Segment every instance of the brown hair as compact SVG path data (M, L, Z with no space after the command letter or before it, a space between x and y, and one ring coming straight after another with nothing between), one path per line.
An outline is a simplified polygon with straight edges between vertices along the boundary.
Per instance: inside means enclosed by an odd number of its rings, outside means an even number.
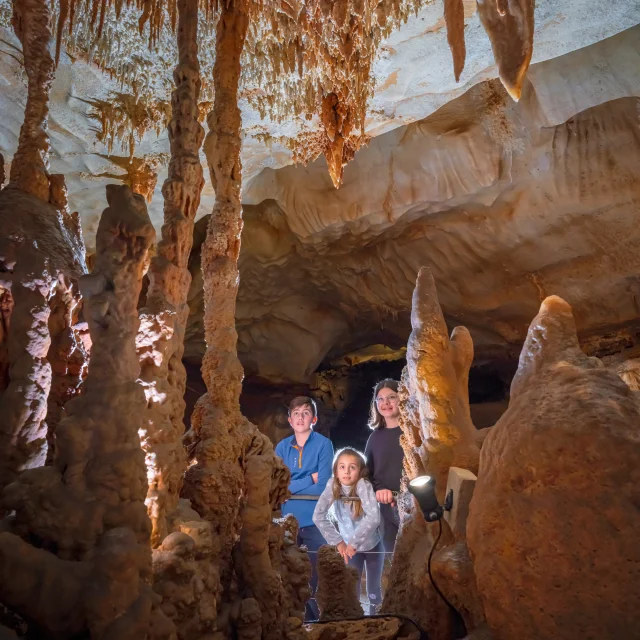
M382 429L386 427L386 421L379 411L377 405L377 397L380 390L387 388L392 390L397 393L399 383L395 379L387 378L377 383L374 388L370 411L370 416L368 424L369 428L373 430Z
M317 416L317 407L315 401L311 397L303 396L296 396L290 403L288 409L288 415L291 416L292 412L297 408L307 405L310 407L313 417L316 418Z
M350 447L346 447L338 451L335 456L332 469L333 477L333 483L332 492L334 501L343 497L341 484L337 476L337 467L340 458L344 456L349 456L355 458L359 462L358 480L368 478L369 474L364 455L360 452ZM351 503L353 515L357 518L361 517L364 513L361 501L355 501ZM357 497L356 489L357 481L350 488L348 497Z

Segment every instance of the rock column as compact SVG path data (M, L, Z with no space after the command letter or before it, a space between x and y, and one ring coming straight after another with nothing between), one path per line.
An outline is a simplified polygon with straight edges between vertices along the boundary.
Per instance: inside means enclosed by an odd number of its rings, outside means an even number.
M240 412L239 399L242 385L243 371L236 352L235 311L239 277L237 265L242 227L241 192L241 117L238 105L238 88L240 77L240 59L249 23L248 5L242 2L221 3L218 18L214 75L215 98L212 112L208 116L209 133L204 144L216 198L202 252L205 310L204 324L207 348L201 369L208 391L197 403L192 418L192 428L185 438L193 462L186 473L183 496L191 500L194 509L212 524L214 555L218 571L214 592L218 633L224 638L296 639L305 636L296 610L300 599L299 589L283 582L285 571L278 574L277 569L283 566L283 535L275 536L270 514L288 497L289 472L274 454L272 445Z
M54 77L54 62L49 52L49 45L52 39L50 28L51 20L51 8L48 0L14 0L12 21L15 32L23 46L24 65L28 81L28 91L24 121L20 132L18 148L11 164L10 177L10 185L38 197L45 202L49 202L49 141L46 128L47 124L49 94Z
M141 312L141 328L136 342L141 365L140 381L145 390L148 410L141 432L141 440L146 456L148 482L147 505L153 525L152 544L156 548L170 531L168 516L176 509L187 460L182 446L186 374L182 361L185 328L189 311L187 299L191 278L188 265L193 239L193 228L204 182L199 153L205 133L198 121L198 101L201 85L197 46L198 0L178 0L178 38L179 62L174 73L176 88L172 95L172 117L169 127L171 154L168 177L163 186L164 206L164 223L157 253L151 260L146 306Z

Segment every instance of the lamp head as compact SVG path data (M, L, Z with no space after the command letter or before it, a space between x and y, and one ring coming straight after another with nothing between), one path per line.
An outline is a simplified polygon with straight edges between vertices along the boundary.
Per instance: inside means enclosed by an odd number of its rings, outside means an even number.
M451 510L451 500L452 496L448 496L445 505L440 505L435 492L436 479L426 475L417 477L410 481L408 489L411 494L415 497L427 522L434 522L441 519L445 510Z

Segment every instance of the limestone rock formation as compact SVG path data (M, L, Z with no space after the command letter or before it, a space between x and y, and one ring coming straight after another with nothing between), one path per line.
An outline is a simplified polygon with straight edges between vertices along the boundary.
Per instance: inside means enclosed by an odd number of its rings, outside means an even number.
M52 461L55 455L55 433L58 425L64 414L64 408L67 402L81 392L82 384L87 373L88 354L86 334L86 322L80 322L81 297L77 282L60 273L57 279L54 291L49 304L51 311L48 322L48 326L51 342L47 355L47 359L51 366L52 374L51 386L48 394L46 422L47 428L47 460Z
M183 494L201 516L211 523L218 573L211 592L216 606L216 630L224 637L271 640L296 640L304 635L301 626L301 593L291 582L285 586L281 565L288 562L279 545L269 546L273 529L272 514L288 497L289 471L275 455L270 441L242 416L239 405L243 371L236 352L235 309L238 281L237 265L242 224L240 198L241 176L240 147L241 114L237 107L240 59L249 23L248 8L240 2L221 6L217 29L214 75L215 95L213 108L207 119L210 129L205 145L212 180L216 190L216 201L203 246L202 263L205 297L204 327L207 344L202 370L208 392L197 402L192 419L192 427L185 437L192 463L186 473Z
M49 178L49 141L46 129L47 122L49 94L54 76L54 62L49 52L48 47L51 41L51 6L47 0L23 0L13 3L13 12L12 21L15 32L23 46L25 69L28 79L28 94L18 147L11 166L10 184L24 192L33 194L45 202L49 202L50 189Z
M636 533L640 524L640 441L638 437L640 398L617 375L580 351L572 308L560 298L552 295L543 302L538 315L531 324L512 386L509 409L489 433L482 450L478 480L468 521L468 541L489 627L497 640L526 639L603 638L639 637L635 595L640 589L637 567L640 559Z
M417 631L409 625L404 629L401 621L393 618L363 619L359 621L347 622L336 622L313 626L308 635L308 640L394 640L402 638L409 640L417 640L419 636Z
M15 513L5 521L0 548L0 601L25 619L32 629L45 629L65 638L86 632L97 638L175 638L173 627L157 607L160 599L147 584L151 572L150 525L143 502L146 491L144 459L137 432L144 409L144 394L135 381L140 370L135 352L135 338L139 323L136 307L147 253L155 234L141 196L134 196L128 187L113 186L107 190L108 207L102 217L98 235L96 266L91 275L82 277L81 286L92 343L90 366L83 394L67 403L67 416L59 423L56 435L57 446L53 466L24 471L2 496L2 508Z
M56 392L60 385L68 390L75 387L86 362L70 326L69 300L61 305L65 308L58 313L55 291L62 288L72 297L77 297L77 279L86 271L83 243L70 217L39 198L11 185L0 192L0 261L3 273L0 288L2 292L4 329L2 334L0 356L4 373L0 387L0 399L3 409L0 413L0 489L14 479L19 470L42 465L47 457L47 440L50 436L46 418L53 374L55 403L60 407L66 400L66 391ZM62 337L61 332L65 334L64 355L58 352ZM66 381L57 376L67 376L70 367L75 370ZM67 354L81 357L69 364ZM56 415L52 410L52 427ZM50 304L55 310L52 318ZM55 340L51 346L51 334Z
M463 0L445 0L444 5L444 15L447 28L447 39L452 52L454 72L456 82L458 82L464 66L466 54L466 49L464 37L464 4Z
M186 458L182 445L186 374L182 361L185 328L189 309L186 302L191 277L187 267L193 239L194 222L204 181L199 153L205 133L198 121L198 101L200 85L197 39L197 0L180 0L178 7L179 64L175 72L176 87L172 100L172 119L170 123L171 157L168 178L163 187L165 219L157 252L150 264L146 307L140 312L141 327L137 340L141 369L140 381L147 397L148 415L141 432L141 442L146 455L149 486L147 503L153 526L152 545L157 546L169 532L168 518L176 508L186 465Z
M178 530L169 534L153 552L153 579L154 589L162 598L162 610L175 625L179 640L199 639L215 631L216 623L216 612L215 589L219 578L211 524L203 520L185 501L181 501L174 519Z
M482 23L490 38L495 59L499 69L501 81L513 99L517 101L520 97L524 80L533 52L534 28L534 0L478 0L478 10Z
M403 372L400 397L402 435L400 441L405 453L405 470L408 480L425 474L435 478L437 495L440 503L444 503L449 469L453 466L477 472L481 445L484 433L476 430L471 420L469 407L468 374L473 358L473 345L468 331L463 327L456 327L449 338L447 329L438 300L433 276L427 268L422 268L419 273L413 298L412 331L407 348L407 366ZM447 522L427 524L419 510L410 500L404 500L399 503L403 521L381 611L386 613L397 612L412 614L419 620L432 638L445 640L452 636L453 624L448 607L439 596L428 578L427 562L431 549L437 541L436 530L442 525L440 545L436 551L432 568L435 581L462 614L469 630L481 625L484 619L474 582L472 565L466 547L464 535L454 536Z
M324 621L334 619L362 616L363 612L358 596L357 583L357 571L352 567L347 566L343 558L334 547L326 545L318 549L317 568L319 581L316 598L320 612L320 620Z
M49 140L46 132L49 94L53 78L53 60L49 52L51 8L47 0L28 0L13 3L12 23L16 34L22 45L28 92L18 146L11 165L9 185L1 193L0 216L3 220L0 250L2 270L7 273L0 287L7 304L3 308L4 321L12 327L6 334L5 386L0 387L4 409L0 418L0 490L10 482L20 470L45 464L48 444L58 418L55 408L64 405L69 396L60 377L67 374L68 358L77 346L70 313L62 312L64 324L68 324L70 345L60 352L60 344L51 345L49 318L51 311L49 304L56 288L63 288L78 300L75 278L84 271L84 247L77 214L69 215L66 188L63 175L49 175ZM50 429L45 420L49 403L53 405ZM67 386L77 388L82 379L72 373L73 381ZM55 385L51 397L52 375L51 363L55 364ZM80 372L84 364L84 353L78 352ZM57 317L50 323L55 328Z

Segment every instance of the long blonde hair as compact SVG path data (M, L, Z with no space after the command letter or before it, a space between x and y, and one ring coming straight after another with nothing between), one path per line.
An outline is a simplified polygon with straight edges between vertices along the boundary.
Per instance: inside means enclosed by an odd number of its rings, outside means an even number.
M358 478L354 484L350 487L348 497L357 497L356 488L357 484L360 479L368 479L369 472L364 455L360 452L350 447L346 447L338 451L335 456L332 469L333 475L333 483L332 492L334 501L338 500L343 497L341 484L337 476L337 468L340 458L344 456L350 456L357 460L359 464L358 474ZM356 518L361 517L364 513L361 501L355 501L351 503L353 516Z
M377 397L380 390L387 388L397 393L398 391L398 381L388 378L377 383L374 388L370 411L370 416L368 424L369 428L372 430L382 429L386 427L386 423L385 419L379 411L377 405Z

